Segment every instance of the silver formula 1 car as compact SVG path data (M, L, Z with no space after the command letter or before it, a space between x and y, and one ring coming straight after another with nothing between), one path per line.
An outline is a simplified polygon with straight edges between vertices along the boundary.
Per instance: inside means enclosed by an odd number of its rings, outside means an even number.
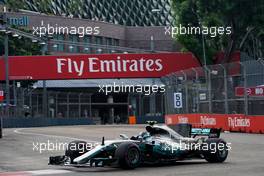
M50 157L49 164L53 165L72 166L76 167L87 166L101 167L106 166L118 166L124 169L133 169L140 166L140 165L147 164L171 163L176 161L197 158L204 159L209 162L216 163L220 163L225 161L228 155L228 151L230 147L223 139L219 138L221 129L212 129L192 128L191 125L186 124L178 125L173 128L171 128L165 125L157 125L154 124L146 126L146 131L141 132L139 135L129 138L123 134L120 135L120 139L116 140L104 140L104 136L101 143L88 149L83 147L87 144L85 141L74 141L69 144L64 156L58 156ZM82 146L81 149L75 146Z

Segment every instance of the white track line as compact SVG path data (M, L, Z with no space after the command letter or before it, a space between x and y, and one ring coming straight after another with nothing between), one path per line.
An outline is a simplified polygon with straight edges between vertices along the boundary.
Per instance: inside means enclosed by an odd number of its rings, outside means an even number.
M0 176L31 176L52 175L62 174L73 173L73 171L63 170L58 170L50 169L46 169L48 170L43 170L27 171L12 172L8 172L0 173Z
M59 174L72 173L72 171L66 170L38 170L36 171L28 171L28 174L29 172L32 176L45 175L54 175Z
M45 137L60 138L68 139L73 140L78 140L90 142L94 142L97 143L98 141L84 139L69 137L65 136L51 135L44 134L38 133L25 132L21 132L21 130L25 130L23 128L21 129L16 129L15 128L14 133L24 135L32 135Z

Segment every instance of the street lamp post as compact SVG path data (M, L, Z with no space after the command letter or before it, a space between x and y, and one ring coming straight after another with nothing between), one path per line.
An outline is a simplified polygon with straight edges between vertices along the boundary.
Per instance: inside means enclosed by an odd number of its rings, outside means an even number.
M4 46L5 50L4 54L5 68L5 73L6 89L6 109L7 117L9 117L9 113L10 109L9 110L10 101L10 97L9 82L9 68L8 53L9 52L8 49L8 35L9 34L5 33L4 42Z
M10 101L9 84L9 71L8 54L8 33L6 29L6 14L4 14L3 17L3 31L5 32L4 35L4 55L5 71L6 88L6 114L8 118L9 116L9 109ZM3 134L3 120L1 115L0 122L0 138L2 138Z
M201 33L202 38L202 42L203 54L203 65L206 66L207 66L206 55L205 51L206 53L205 48L205 38L203 33ZM202 23L199 16L198 15L199 24L201 29L202 29Z
M43 115L44 117L48 117L48 111L47 113L48 109L47 106L48 102L46 101L48 101L47 92L46 80L43 80L43 100L42 107ZM46 56L45 55L48 45L48 40L47 40L43 42L42 49L42 56Z
M203 32L201 35L202 35L202 40L203 54L203 58L204 66L208 65L207 64L206 60L205 47L205 40Z
M3 120L1 116L0 121L0 140L3 136Z

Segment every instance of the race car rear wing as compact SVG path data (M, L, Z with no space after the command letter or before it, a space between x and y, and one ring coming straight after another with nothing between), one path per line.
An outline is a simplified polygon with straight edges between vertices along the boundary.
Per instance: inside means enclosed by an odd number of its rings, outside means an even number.
M220 136L221 130L223 129L219 128L220 129L216 128L192 128L191 131L191 136L195 137L198 136L208 136L210 138L219 138Z
M184 123L185 124L180 124L172 125L168 126L178 133L184 137L189 137L204 136L208 136L210 138L219 138L221 133L222 129L212 128L192 128L192 126L193 125Z

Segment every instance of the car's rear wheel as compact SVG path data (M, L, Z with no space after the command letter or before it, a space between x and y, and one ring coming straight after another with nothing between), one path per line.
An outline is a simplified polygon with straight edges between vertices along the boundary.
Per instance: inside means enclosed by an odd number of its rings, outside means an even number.
M71 161L71 164L73 164L73 160L78 157L87 152L88 152L87 148L86 145L87 147L87 142L83 141L73 141L69 143L67 148L65 152L65 156L66 156L70 157Z
M115 156L118 160L119 166L124 169L133 169L139 166L141 161L141 156L139 148L135 143L130 142L126 142L119 145L115 152Z
M228 151L226 142L222 139L218 138L210 138L205 141L205 145L209 146L208 147L208 150L204 150L203 153L205 160L211 163L220 163L225 161L228 155Z

